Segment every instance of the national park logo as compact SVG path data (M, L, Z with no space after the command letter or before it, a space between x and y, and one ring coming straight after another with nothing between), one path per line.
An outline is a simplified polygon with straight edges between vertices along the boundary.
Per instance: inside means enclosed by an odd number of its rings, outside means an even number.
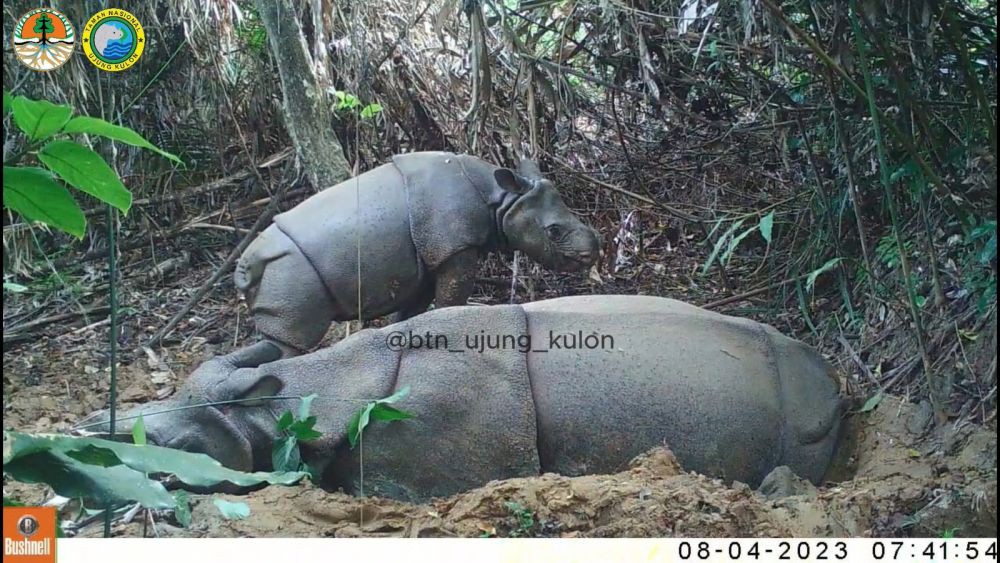
M140 57L144 48L145 38L142 26L134 15L127 11L118 9L107 9L94 14L84 26L82 34L82 47L89 61L102 70L113 72L122 71L132 66Z
M12 40L17 59L26 66L37 71L50 71L60 67L67 62L73 53L76 37L75 28L65 15L55 9L39 8L30 11L21 17L14 27Z

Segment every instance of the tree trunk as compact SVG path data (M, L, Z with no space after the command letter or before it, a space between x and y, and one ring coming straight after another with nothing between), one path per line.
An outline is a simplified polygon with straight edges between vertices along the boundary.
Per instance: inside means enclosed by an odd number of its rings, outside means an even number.
M350 167L343 153L343 149L332 128L332 113L323 87L317 79L302 29L290 0L255 0L255 5L266 31L281 81L284 101L283 106L286 127L311 182L318 191L350 178Z

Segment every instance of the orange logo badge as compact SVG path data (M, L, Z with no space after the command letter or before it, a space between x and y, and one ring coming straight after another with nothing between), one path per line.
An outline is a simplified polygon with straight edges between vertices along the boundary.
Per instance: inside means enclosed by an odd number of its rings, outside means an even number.
M3 563L55 563L57 514L55 507L3 507Z
M17 58L23 64L36 71L49 71L60 67L68 61L73 52L76 38L75 29L66 16L57 10L46 8L39 8L30 11L22 16L14 26L12 41Z

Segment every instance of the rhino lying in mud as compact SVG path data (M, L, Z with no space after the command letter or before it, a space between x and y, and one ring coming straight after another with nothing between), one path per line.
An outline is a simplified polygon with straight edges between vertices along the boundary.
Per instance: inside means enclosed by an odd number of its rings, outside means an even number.
M523 159L517 171L499 168L475 157L442 152L423 152L395 156L391 162L314 195L291 210L280 215L243 253L234 272L235 285L247 298L258 329L290 356L312 349L319 343L332 321L371 319L398 311L397 321L424 312L433 300L438 308L465 304L471 293L479 255L484 252L519 250L547 268L568 271L587 269L599 257L599 237L566 207L552 183L542 177L535 163ZM358 258L362 261L359 281Z
M417 416L411 420L373 423L364 433L364 492L416 502L473 488L492 480L554 472L570 476L619 471L635 456L654 446L668 444L686 469L755 486L775 467L785 465L815 483L822 479L833 454L840 428L841 404L832 368L810 347L758 322L721 315L664 297L604 295L560 298L521 305L467 306L435 310L385 328L363 330L330 347L309 354L277 361L281 351L266 341L202 364L173 398L143 407L148 438L156 444L207 453L236 470L269 470L277 417L286 410L297 412L298 400L265 398L319 394L311 406L323 438L302 444L304 461L324 471L324 485L357 493L361 448L351 449L346 436L347 421L366 401L385 397L407 385L411 391L397 406ZM149 415L171 407L240 399L245 402Z

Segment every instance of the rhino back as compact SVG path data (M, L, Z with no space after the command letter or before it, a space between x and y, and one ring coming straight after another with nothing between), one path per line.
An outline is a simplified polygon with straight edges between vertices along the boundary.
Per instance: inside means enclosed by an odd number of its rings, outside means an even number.
M491 213L489 204L493 187L491 176L496 167L474 157L444 152L422 152L394 156L393 161L405 180L414 243L421 260L429 270L434 270L446 260L458 252L470 248L488 248L495 245L495 220Z
M386 164L314 195L292 209L275 217L275 224L293 240L320 275L336 305L335 320L358 318L358 245L360 241L361 269L361 317L372 318L394 311L420 291L424 278L411 235L406 195L401 175L392 164Z
M719 315L670 299L635 296L598 296L555 299L523 305L534 340L548 342L551 334L610 335L595 349L557 349L529 355L528 362L538 420L540 457L543 470L571 475L620 470L630 458L655 445L667 444L687 469L756 484L780 461L783 425L779 384L767 334L759 323Z
M466 335L482 329L510 334L525 334L524 312L517 306L464 306L439 309L376 331L383 338L394 332L411 335L435 337L437 343L398 351L398 372L393 389L409 387L410 393L399 406L417 416L403 422L373 424L365 434L364 461L365 493L415 501L423 501L479 486L491 480L538 474L540 468L536 446L535 414L524 355L507 350L463 351ZM357 493L360 479L360 449L350 450L345 446L340 449L347 458L337 463L340 472L332 477L340 484Z

